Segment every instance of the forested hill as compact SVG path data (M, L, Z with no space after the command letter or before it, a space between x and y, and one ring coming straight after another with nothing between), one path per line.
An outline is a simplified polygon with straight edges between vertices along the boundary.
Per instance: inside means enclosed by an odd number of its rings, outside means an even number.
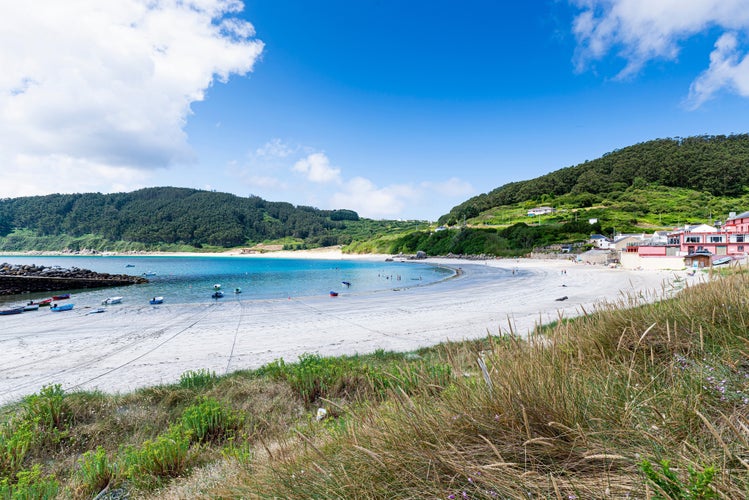
M350 210L337 210L329 211L287 203L266 201L258 197L239 197L231 194L181 188L161 187L144 189L128 193L104 194L97 193L75 194L62 194L4 199L0 199L0 238L17 229L29 231L38 236L66 235L70 236L95 235L110 241L127 241L148 244L184 244L199 247L206 245L225 247L244 245L248 243L290 237L306 240L317 237L319 245L333 232L344 229L347 222L359 220L358 214ZM327 241L332 245L338 241Z
M457 206L438 220L443 224L451 224L475 217L480 213L494 207L541 199L545 195L558 196L566 194L601 194L623 191L637 183L648 183L707 192L715 196L739 196L749 185L749 134L726 136L704 136L655 140L634 145L609 153L598 159L558 170L532 180L510 183L486 193L476 196Z

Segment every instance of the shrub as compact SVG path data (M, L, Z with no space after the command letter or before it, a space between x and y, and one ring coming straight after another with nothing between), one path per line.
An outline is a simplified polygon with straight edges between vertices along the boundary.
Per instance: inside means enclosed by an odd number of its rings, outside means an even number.
M181 419L182 427L192 440L199 442L218 441L230 434L238 426L238 419L231 410L226 408L219 402L211 398L205 398L198 404L188 407L184 412Z
M88 495L101 491L111 482L115 475L116 471L116 464L111 462L105 450L101 447L97 447L96 451L88 451L78 460L79 468L76 475L80 485L79 492L83 494Z
M30 500L54 498L58 495L59 485L54 476L42 477L40 467L37 463L30 471L21 471L16 474L17 482L14 484L7 478L0 480L0 498L4 499L21 500Z
M195 371L191 370L186 371L180 376L179 385L180 387L190 389L199 389L213 386L218 378L214 372L203 369Z
M190 441L189 437L180 426L172 426L166 432L152 441L145 441L139 448L129 447L123 449L125 477L138 486L152 487L158 484L161 479L176 477L188 469L189 459Z
M17 426L12 423L4 423L0 429L0 479L14 477L17 472L21 470L24 459L28 452L34 437L29 421L21 421Z
M55 429L63 431L68 422L70 414L69 408L65 400L65 396L64 392L59 384L46 386L41 389L38 394L34 394L25 398L22 403L29 419L33 421L43 429L52 431L51 430Z
M660 470L656 470L648 460L643 460L639 466L651 484L655 486L657 493L653 496L653 500L697 500L717 498L717 495L710 485L715 475L715 469L707 466L701 473L688 466L689 479L687 483L682 482L672 469L668 460L662 460L658 463Z

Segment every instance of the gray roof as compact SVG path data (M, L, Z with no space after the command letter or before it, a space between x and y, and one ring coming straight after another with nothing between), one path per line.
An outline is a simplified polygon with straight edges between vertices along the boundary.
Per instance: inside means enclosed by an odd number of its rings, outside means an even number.
M745 218L749 218L749 211L742 213L728 219L729 220Z

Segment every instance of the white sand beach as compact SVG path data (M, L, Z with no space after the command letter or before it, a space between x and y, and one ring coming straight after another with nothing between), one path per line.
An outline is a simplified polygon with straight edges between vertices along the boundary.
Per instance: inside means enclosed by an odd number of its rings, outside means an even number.
M158 306L123 304L92 314L100 305L76 303L74 311L55 313L44 310L0 317L0 405L11 402L51 384L61 384L65 390L98 389L107 392L124 392L145 386L175 382L187 370L207 369L220 374L241 369L255 368L279 358L292 362L302 353L317 353L326 356L373 352L377 349L407 351L449 340L465 340L503 332L528 333L535 325L592 311L602 301L616 301L626 294L653 299L672 289L673 281L689 279L683 271L633 271L559 261L516 259L477 261L431 258L427 261L459 269L458 276L432 285L362 294L344 292L338 297L292 297L281 300L207 302L203 304L175 304L174 300ZM309 258L385 258L381 256L341 256L340 251L307 253Z

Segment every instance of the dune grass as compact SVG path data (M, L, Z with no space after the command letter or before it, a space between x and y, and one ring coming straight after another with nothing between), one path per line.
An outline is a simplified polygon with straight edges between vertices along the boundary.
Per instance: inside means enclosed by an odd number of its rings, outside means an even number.
M367 356L324 358L309 353L293 364L280 360L263 368L219 377L204 370L185 373L178 384L144 389L130 394L66 393L54 385L2 411L0 430L0 498L37 498L55 494L64 498L91 498L103 490L136 498L638 498L745 498L749 490L749 275L736 272L681 291L675 298L647 304L641 297L625 297L617 304L605 304L573 320L563 319L524 338L511 334L491 335L479 340L447 343L412 353L377 352Z

